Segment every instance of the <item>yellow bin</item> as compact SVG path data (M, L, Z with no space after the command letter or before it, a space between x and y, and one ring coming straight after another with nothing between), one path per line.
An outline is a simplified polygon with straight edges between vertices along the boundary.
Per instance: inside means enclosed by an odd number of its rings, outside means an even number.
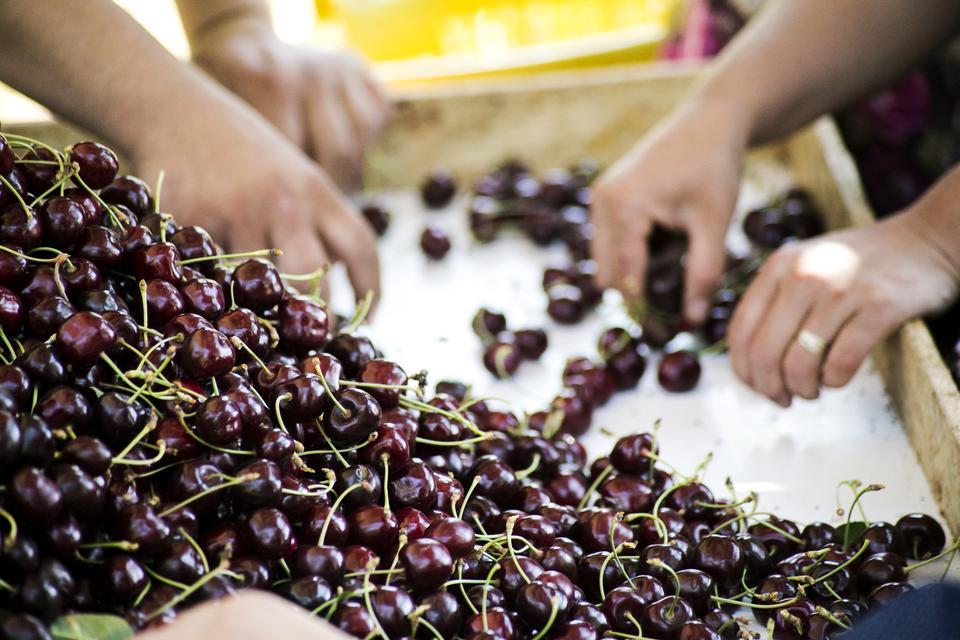
M392 82L408 83L643 61L653 60L667 35L682 0L315 0L321 17L341 23L349 42L375 63L381 75Z

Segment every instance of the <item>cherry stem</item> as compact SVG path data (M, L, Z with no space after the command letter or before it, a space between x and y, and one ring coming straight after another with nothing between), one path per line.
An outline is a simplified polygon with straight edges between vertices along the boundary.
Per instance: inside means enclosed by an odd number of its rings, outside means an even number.
M178 264L182 266L208 261L221 260L228 260L245 258L268 257L273 257L282 255L282 250L275 248L246 252L222 254L217 254L210 256L202 256L178 261Z
M936 561L950 554L956 553L960 547L960 537L954 542L955 543L940 553L936 555L913 564L905 568L903 572L908 573L918 568Z
M166 509L162 512L158 514L161 518L165 517L213 493L257 479L261 476L255 472L250 472L238 476L234 478L230 478L219 484L208 488Z
M821 605L816 607L816 613L820 615L832 623L847 631L851 630L851 626L843 621Z
M884 485L878 484L870 484L857 492L851 505L847 511L846 524L844 528L844 535L843 548L848 549L850 542L850 525L853 511L855 506L859 503L861 499L866 493L880 491L884 489Z
M675 589L675 597L672 599L670 608L668 609L667 618L672 619L676 604L681 594L679 577L674 569L658 558L652 558L647 561L647 564L658 568L668 573L671 577L674 583Z
M17 523L12 515L0 506L0 518L6 520L10 526L10 530L7 535L3 539L0 548L7 547L15 543L18 533Z
M463 500L457 517L462 520L469 500L478 485L480 481L479 475L474 477L466 492L463 496Z
M245 351L264 371L269 371L268 367L258 355L244 342L236 336L231 336L230 339L231 344L237 349Z
M383 628L373 609L370 597L371 586L370 579L371 571L375 570L377 560L373 559L367 565L363 580L365 606L371 618L375 624L375 630L382 636L384 640L391 640Z
M78 171L71 178L77 183L95 199L108 213L114 225L118 228L122 228L125 222L129 222L129 218L124 214L114 207L102 200L98 193L87 185L81 178Z
M9 182L7 178L0 174L0 182L13 194L20 204L24 212L27 219L33 219L34 213L14 186Z
M577 511L581 510L587 507L593 494L597 489L610 474L613 470L613 465L610 464L600 472L587 489L583 497L577 505Z
M156 187L155 191L154 202L154 213L160 213L160 208L161 194L165 176L165 172L162 168L158 174Z
M382 453L380 457L383 468L383 476L382 485L385 490L383 491L384 497L384 509L385 515L390 515L390 508L389 491L387 489L389 485L389 455L386 453Z
M349 467L350 465L348 461L344 457L339 449L334 444L324 428L320 420L318 419L315 421L324 440L331 449L338 461L345 467ZM368 442L372 442L376 435L374 432Z
M179 532L184 538L195 550L200 558L205 573L210 571L206 556L194 538L187 532L183 526L177 528Z
M0 251L2 251L21 258L27 261L39 263L54 263L60 259L60 255L64 253L51 247L50 251L56 251L57 255L52 258L38 258L15 250L5 245L0 244Z
M188 589L189 585L164 577L153 570L144 563L143 567L146 573L158 581L162 583L182 591Z
M318 539L317 545L320 546L324 545L325 537L327 533L330 523L344 499L348 495L353 491L359 488L364 488L365 491L370 491L372 488L370 484L365 482L356 483L344 489L336 499L330 508L329 514L325 520Z
M519 573L526 583L530 583L531 579L527 575L519 563L513 544L513 532L515 524L519 517L515 515L510 517L507 521L505 531L507 546L509 553L514 564Z
M183 430L193 439L205 447L222 453L247 456L255 456L256 452L251 450L229 449L231 448L220 447L208 442L187 425L184 413L178 407L175 412Z
M488 598L487 589L484 587L481 603L481 618L484 631L488 631L487 614L487 604ZM488 572L486 583L491 584L495 573L500 570L500 563L494 563ZM469 597L466 602L470 602ZM520 575L523 575L522 570Z
M398 546L388 571L386 574L385 585L389 585L393 576L396 573L403 572L403 569L397 569L397 565L399 561L399 557L402 550L408 541L408 536L404 533L400 533L398 537Z
M491 436L485 433L484 435L469 439L454 441L443 441L424 438L418 436L415 440L417 443L435 446L450 447L457 447L472 444L489 440Z
M302 457L313 455L333 454L349 452L361 449L371 442L375 441L378 435L374 431L364 442L339 449L334 448L328 449L321 449L309 450L298 453Z
M549 413L544 425L543 433L543 437L549 440L554 437L561 427L565 416L562 410L558 409Z
M288 434L290 434L285 424L280 410L280 406L282 402L291 400L293 397L292 393L288 392L277 396L274 403L275 407L275 415L276 415L278 424L282 431Z
M204 575L197 581L186 589L182 591L160 608L153 612L147 615L145 619L149 621L153 619L179 604L205 585L209 581L225 572L229 567L229 562L226 558L222 558L218 567Z
M118 549L123 551L132 552L139 550L139 543L121 540L120 541L109 541L93 543L86 543L78 545L78 549L92 549L105 548Z
M465 586L463 575L463 560L461 559L457 561L457 583L462 594L464 600L475 615L479 613L479 612L469 599ZM498 566L497 564L492 566ZM488 577L488 583L490 578Z
M422 615L418 615L415 622L414 626L421 624L425 626L432 634L437 640L445 640L443 636L436 627L422 617Z
M39 202L55 191L62 188L67 180L71 177L72 166L66 171L62 170L58 172L59 178L53 185L44 192L33 199L29 206L33 207Z
M157 414L151 410L151 414L146 424L141 430L112 460L112 462L125 459L126 455L130 453L144 437L156 428L157 422Z
M128 459L116 457L112 459L111 464L130 466L151 466L162 460L162 459L166 453L166 442L161 440L158 445L158 451L152 458L139 460L140 459Z
M525 479L539 468L541 461L541 457L539 452L535 452L531 462L526 469L514 472L516 477L521 480Z
M329 263L309 273L303 274L295 274L281 273L280 277L285 280L292 281L312 281L324 277L330 268Z
M558 598L555 596L551 596L551 612L547 622L541 630L534 636L532 640L541 640L549 631L555 622L559 606L558 605Z
M373 298L373 291L369 289L359 303L351 320L341 333L352 333L364 322L372 306Z
M324 389L331 401L342 414L348 418L352 416L351 412L342 405L336 397L334 393L331 389L325 377L320 369L319 364L315 365L315 367L317 374Z
M400 403L404 408L413 408L425 413L437 413L460 423L476 434L486 436L487 434L471 421L467 419L461 414L444 410L424 402L401 396Z

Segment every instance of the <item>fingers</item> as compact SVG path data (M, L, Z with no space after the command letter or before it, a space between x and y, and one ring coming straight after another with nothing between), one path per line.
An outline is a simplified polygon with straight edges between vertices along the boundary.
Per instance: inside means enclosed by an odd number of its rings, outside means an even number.
M749 358L752 339L764 316L776 296L780 283L790 266L790 262L784 258L782 252L777 252L765 263L737 306L728 333L728 347L732 366L737 376L747 384L751 385Z
M341 85L342 96L355 131L363 147L367 148L374 143L385 125L387 120L388 109L382 99L371 91L369 83L364 82L358 78L345 78Z
M806 399L814 399L818 397L821 378L821 368L827 353L814 354L801 347L795 338L789 346L783 361L782 369L785 383L788 393L794 394ZM848 322L855 311L852 297L828 293L819 298L800 328L822 339L828 344L833 342L841 328Z
M271 232L273 245L283 253L275 259L279 268L282 273L302 275L311 273L330 264L330 257L308 216L298 214L290 217L286 224L276 227L277 231ZM320 284L322 298L329 299L328 285L325 278ZM313 284L309 281L298 281L297 285L303 288L308 288Z
M333 258L344 262L357 300L361 299L370 291L373 295L373 309L380 297L380 277L379 262L376 245L376 237L372 229L348 203L332 191L333 187L322 186L315 200L318 204L314 214L314 223Z
M601 287L618 289L629 303L642 299L644 278L647 264L647 239L651 226L649 219L640 212L628 211L622 200L615 194L616 187L600 185L593 206L594 232L591 248L598 267L597 280Z
M308 145L310 153L345 191L355 190L360 187L362 180L362 147L358 142L354 125L335 85L329 78L321 77L315 73L312 80L315 89L308 92L306 99L306 120L308 132Z
M684 310L686 319L697 326L705 320L709 305L709 301L724 271L726 258L724 251L725 229L712 225L701 227L690 227L689 232L689 246L686 258L686 273Z
M899 324L861 309L840 331L830 348L823 367L823 384L827 387L836 388L844 386L850 381L876 344L896 329Z

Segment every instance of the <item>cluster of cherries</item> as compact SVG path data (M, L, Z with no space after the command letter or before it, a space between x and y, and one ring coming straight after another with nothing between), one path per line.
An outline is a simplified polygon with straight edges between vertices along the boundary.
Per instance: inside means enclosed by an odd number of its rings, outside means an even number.
M474 316L472 326L474 331L484 345L483 361L485 368L500 379L512 377L523 360L537 361L548 347L548 336L543 329L522 329L514 331L509 331L506 316L502 313L481 307Z

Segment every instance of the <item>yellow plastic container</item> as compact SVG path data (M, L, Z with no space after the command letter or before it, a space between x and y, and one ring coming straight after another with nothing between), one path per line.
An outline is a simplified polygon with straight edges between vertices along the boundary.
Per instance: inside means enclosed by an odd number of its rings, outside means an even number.
M376 64L383 77L395 81L424 81L651 60L666 36L674 14L682 0L316 0L320 16L342 23L348 41Z

